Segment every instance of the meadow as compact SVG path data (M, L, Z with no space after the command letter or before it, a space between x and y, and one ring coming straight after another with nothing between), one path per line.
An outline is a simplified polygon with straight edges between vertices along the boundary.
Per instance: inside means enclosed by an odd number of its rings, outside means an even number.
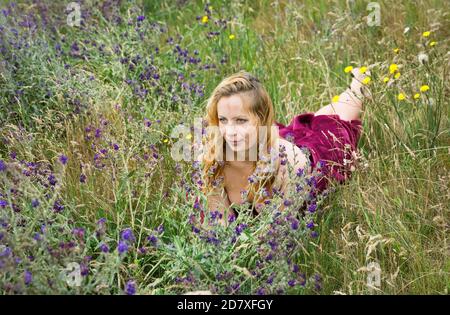
M198 290L219 294L449 294L450 285L450 198L449 49L450 11L446 0L356 1L293 0L175 1L52 1L0 1L0 294L182 294ZM296 220L292 203L310 199L316 173L298 177L302 189L289 200L276 196L257 218L242 214L226 228L217 223L217 213L207 211L206 198L199 189L203 182L198 163L174 159L170 152L180 137L172 137L175 126L186 126L191 132L181 136L193 140L193 119L204 116L207 97L224 77L241 70L252 72L262 81L274 103L277 121L286 124L297 114L316 111L329 103L351 82L347 69L352 66L369 68L372 99L365 101L362 114L363 130L351 179L344 184L335 186L311 203L304 219ZM274 209L282 202L288 207L282 214Z

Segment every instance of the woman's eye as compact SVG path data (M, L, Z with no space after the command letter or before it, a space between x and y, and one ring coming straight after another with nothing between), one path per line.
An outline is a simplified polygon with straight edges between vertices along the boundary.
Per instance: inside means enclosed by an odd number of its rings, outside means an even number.
M226 121L226 119L222 118L220 118L219 121L222 122L222 123Z
M244 119L243 119L238 119L237 122L240 123L244 123L248 121Z

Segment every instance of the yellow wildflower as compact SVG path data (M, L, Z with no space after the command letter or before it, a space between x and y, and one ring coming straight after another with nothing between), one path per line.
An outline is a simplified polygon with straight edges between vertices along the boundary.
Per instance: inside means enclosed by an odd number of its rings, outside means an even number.
M397 64L392 64L389 66L389 70L392 75L396 70L397 72L398 68Z
M360 73L364 74L367 70L367 67L364 66L359 69Z
M232 40L236 37L234 36L236 35L232 34L230 36L229 34L229 39Z
M339 101L339 95L335 95L332 99L332 103L335 103Z
M394 76L395 79L398 79L400 76L401 75L400 72L397 72Z
M362 81L362 83L366 85L370 83L369 82L371 81L371 78L369 77L365 77Z
M415 93L417 94L414 94L414 99L416 99L420 98L420 94L419 93Z
M209 19L208 20L208 16L203 16L202 21L203 24L207 23Z
M163 142L166 143L170 140L167 139L164 139Z
M346 68L345 66L344 72L347 73L351 72L353 70L353 66L347 66Z
M430 42L429 46L434 46L438 43L435 41L431 41L433 42Z
M428 85L425 85L421 86L420 90L421 92L425 92L429 90L429 86Z
M429 36L431 32L430 31L426 31L422 33L423 38L424 37L428 37Z
M389 80L388 76L387 78L386 76L383 80L384 83L387 83Z
M394 50L393 48L394 53L397 53L398 55L399 51L399 48L395 48Z
M398 98L397 96L398 100L400 100L400 101L405 99L405 95L402 93L398 94Z

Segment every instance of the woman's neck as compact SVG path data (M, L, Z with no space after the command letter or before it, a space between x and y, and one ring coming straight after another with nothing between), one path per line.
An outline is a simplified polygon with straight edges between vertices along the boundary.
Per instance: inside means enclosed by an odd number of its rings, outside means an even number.
M251 167L254 165L255 161L240 161L234 160L236 161L225 161L225 165L227 165L234 168L242 169L246 169Z

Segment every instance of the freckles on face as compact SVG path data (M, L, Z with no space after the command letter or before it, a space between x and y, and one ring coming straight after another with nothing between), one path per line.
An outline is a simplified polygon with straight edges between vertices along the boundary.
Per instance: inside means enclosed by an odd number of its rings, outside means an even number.
M231 95L233 96L223 97L219 100L217 110L218 108L219 129L222 136L226 142L232 149L237 151L247 149L255 140L257 132L256 131L256 120L245 110L243 100L239 95Z

